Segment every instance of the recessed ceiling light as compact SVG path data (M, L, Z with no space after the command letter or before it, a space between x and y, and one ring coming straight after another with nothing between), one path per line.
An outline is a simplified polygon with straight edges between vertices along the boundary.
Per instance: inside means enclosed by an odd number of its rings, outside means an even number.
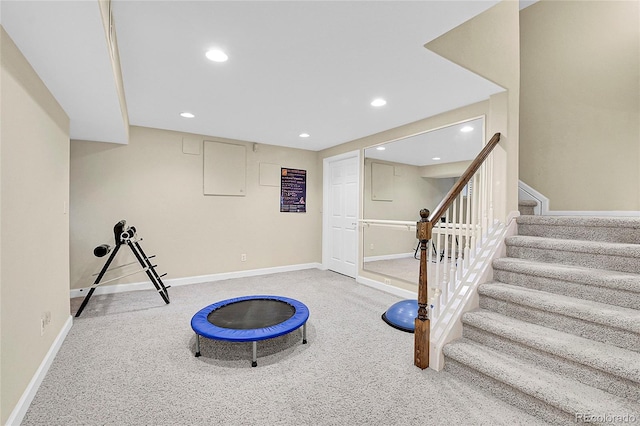
M474 128L470 126L465 126L460 129L461 132L470 132L474 130Z
M310 135L307 133L301 133L299 136L299 137L304 138L308 138Z
M440 160L442 159L439 157L434 157L431 159L437 161Z
M380 151L384 151L386 148L383 146L378 146L376 149Z
M228 60L228 56L222 51L217 49L212 49L206 52L206 57L210 60L216 62L224 62Z
M374 99L371 103L372 106L378 107L386 105L387 101L381 98L376 98L378 99Z
M195 115L189 112L184 112L180 113L180 116L186 118L194 118L195 116Z

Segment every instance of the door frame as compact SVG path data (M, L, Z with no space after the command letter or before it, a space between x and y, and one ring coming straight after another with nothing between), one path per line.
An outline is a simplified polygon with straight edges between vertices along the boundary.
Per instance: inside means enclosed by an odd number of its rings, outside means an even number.
M356 157L358 168L357 178L358 196L356 203L356 209L358 212L358 221L361 217L361 213L360 209L361 205L362 190L361 181L362 176L361 149L348 152L329 157L323 159L323 199L322 222L322 269L327 270L329 257L329 214L329 183L330 179L329 168L330 163ZM359 256L360 246L360 224L358 223L356 227L356 260L357 264L354 278L357 280L359 276L360 266L361 261Z

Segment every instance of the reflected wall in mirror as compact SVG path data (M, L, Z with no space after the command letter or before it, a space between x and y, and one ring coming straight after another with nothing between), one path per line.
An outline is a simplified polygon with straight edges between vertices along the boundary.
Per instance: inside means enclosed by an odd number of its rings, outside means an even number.
M363 233L363 270L417 284L419 272L419 255L416 251L418 241L415 234L415 223L420 219L419 212L423 207L433 211L483 147L484 137L484 116L475 119L368 148L364 151Z

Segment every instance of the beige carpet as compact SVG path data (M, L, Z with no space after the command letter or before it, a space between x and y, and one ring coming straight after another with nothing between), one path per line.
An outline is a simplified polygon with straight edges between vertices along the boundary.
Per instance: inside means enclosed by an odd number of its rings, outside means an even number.
M26 414L23 425L345 425L535 425L543 422L490 396L445 372L423 371L413 366L413 335L390 328L379 316L399 298L361 285L343 275L313 269L295 272L170 288L171 304L165 305L154 290L95 296L74 324ZM203 307L220 300L250 294L273 294L295 298L309 306L308 345L302 345L300 330L270 341L258 342L258 367L251 368L251 343L228 343L202 339L202 357L194 358L195 336L190 327L191 317Z
M383 260L365 262L363 269L372 272L396 278L416 284L418 283L419 271L419 261L412 257L406 257L406 258Z
M383 275L400 279L417 285L419 277L419 260L412 257L374 261L365 262L363 270ZM435 286L435 273L438 268L440 276L443 277L445 265L449 275L452 261L448 260L445 262L435 262L433 261L428 264L428 269L430 286Z

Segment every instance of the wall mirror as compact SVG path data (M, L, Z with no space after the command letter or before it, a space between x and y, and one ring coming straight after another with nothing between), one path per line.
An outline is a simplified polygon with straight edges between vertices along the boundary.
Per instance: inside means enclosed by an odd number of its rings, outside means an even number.
M363 270L414 284L418 283L419 267L419 255L416 250L418 243L415 234L415 224L419 219L419 212L423 207L433 211L482 148L484 143L484 117L481 117L368 148L364 150L363 234Z

